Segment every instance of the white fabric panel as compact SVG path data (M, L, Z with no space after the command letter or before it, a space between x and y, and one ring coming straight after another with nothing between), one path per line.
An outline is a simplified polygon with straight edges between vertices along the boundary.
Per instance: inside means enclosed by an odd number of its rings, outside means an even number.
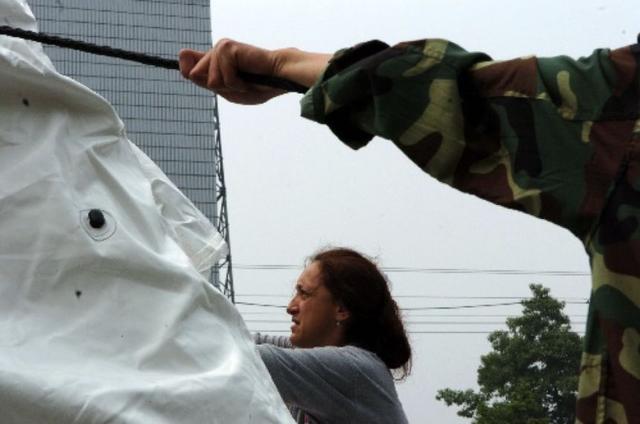
M257 353L245 325L233 305L207 282L208 268L227 251L224 241L192 203L167 178L156 165L127 139L123 125L108 102L82 85L57 73L39 44L0 35L0 423L147 423L292 423L291 418ZM34 30L37 24L24 0L0 0L0 16L4 24ZM101 209L106 220L102 228L92 228L87 217L91 209Z

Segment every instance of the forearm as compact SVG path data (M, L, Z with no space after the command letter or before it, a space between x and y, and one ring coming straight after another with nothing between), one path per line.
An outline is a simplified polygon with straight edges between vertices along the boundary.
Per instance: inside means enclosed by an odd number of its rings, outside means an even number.
M317 53L309 52L294 48L287 48L274 51L275 61L275 76L283 78L300 84L306 87L312 87L322 74L333 54Z
M308 52L293 48L274 50L265 49L228 39L221 39L208 53L184 48L179 54L180 73L195 84L213 91L231 102L243 104L260 104L284 93L283 90L266 85L252 84L242 79L240 75L246 73L269 77L277 77L292 81L306 87L311 87L322 73L332 55Z
M267 334L263 334L258 332L253 334L254 343L257 345L267 344L283 348L293 348L288 336L276 336Z
M341 409L341 406L337 400L341 396L337 393L350 393L353 378L349 370L348 362L340 355L336 353L336 348L293 349L279 348L269 344L263 344L256 347L274 382L283 400L289 405L298 407L320 419L325 416L330 415Z

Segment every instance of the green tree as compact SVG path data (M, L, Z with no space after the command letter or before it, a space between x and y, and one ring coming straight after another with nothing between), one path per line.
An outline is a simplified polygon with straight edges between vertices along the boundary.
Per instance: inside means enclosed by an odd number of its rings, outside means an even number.
M570 320L563 312L564 304L550 296L549 290L540 285L529 285L534 296L521 302L524 308L521 316L508 318L506 322L508 330L492 332L489 337L493 350L482 357L478 373L479 391L445 389L439 390L436 399L443 401L449 406L456 404L459 408L458 415L472 419L473 424L500 424L511 423L534 424L569 424L575 421L575 407L581 347L581 337L570 329Z

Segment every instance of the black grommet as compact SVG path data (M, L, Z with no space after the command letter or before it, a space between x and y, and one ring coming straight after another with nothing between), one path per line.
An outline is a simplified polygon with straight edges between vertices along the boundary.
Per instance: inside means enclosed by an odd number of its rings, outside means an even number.
M93 209L88 212L89 224L93 229L98 229L104 226L106 222L104 215L102 211L98 209Z

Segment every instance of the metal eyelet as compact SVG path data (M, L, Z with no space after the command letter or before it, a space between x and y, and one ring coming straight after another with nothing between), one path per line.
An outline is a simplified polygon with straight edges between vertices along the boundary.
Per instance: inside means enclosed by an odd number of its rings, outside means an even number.
M117 226L114 217L108 212L102 209L96 208L88 209L80 211L80 216L79 216L81 225L87 234L93 239L97 241L103 241L111 237L115 233Z

